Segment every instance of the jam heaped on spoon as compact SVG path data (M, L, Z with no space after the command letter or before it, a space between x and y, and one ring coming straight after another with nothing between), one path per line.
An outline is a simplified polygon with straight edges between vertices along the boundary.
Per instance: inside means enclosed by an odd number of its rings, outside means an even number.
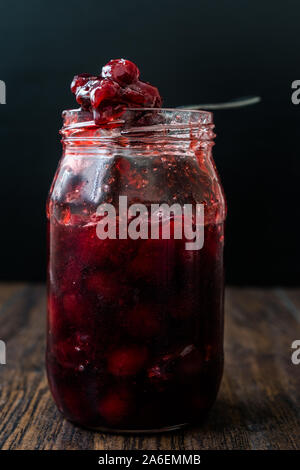
M71 84L71 90L83 110L91 110L96 125L102 125L119 118L126 108L160 108L162 104L162 99L157 88L148 83L139 80L140 73L138 67L131 61L124 59L115 59L108 62L102 69L100 76L94 76L84 73L75 76Z

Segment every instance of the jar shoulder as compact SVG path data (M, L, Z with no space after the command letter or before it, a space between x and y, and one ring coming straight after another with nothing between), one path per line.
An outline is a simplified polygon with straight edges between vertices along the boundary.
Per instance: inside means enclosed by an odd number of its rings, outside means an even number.
M170 155L136 156L117 154L112 156L100 155L102 156L65 154L60 162L49 194L49 212L55 207L66 207L78 213L95 211L100 204L109 203L118 206L119 196L127 196L128 204L141 203L146 205L166 203L170 205L177 203L181 205L202 203L211 210L217 211L221 222L225 217L225 200L221 183L212 159L208 159L200 165L196 155Z

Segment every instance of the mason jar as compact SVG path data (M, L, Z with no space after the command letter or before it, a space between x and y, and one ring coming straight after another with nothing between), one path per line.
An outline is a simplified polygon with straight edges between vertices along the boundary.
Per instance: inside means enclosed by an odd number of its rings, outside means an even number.
M84 426L105 431L140 432L172 430L190 423L199 423L214 403L220 384L223 367L223 258L225 202L222 188L212 156L214 119L210 112L169 109L127 110L121 119L100 127L95 125L89 112L78 110L65 111L62 131L63 153L50 192L47 205L48 231L48 319L47 368L50 387L57 406L67 419Z

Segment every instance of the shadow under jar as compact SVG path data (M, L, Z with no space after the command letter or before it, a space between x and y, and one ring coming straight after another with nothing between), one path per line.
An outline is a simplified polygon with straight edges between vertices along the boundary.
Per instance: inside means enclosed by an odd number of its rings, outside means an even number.
M223 369L223 256L225 205L223 192L212 157L213 121L210 112L160 109L152 110L128 110L119 122L112 122L104 128L95 127L88 112L73 110L64 112L63 143L64 151L50 191L47 207L48 227L48 321L47 368L50 387L57 406L67 419L93 429L127 432L132 431L146 432L176 429L188 423L198 423L213 405L219 388ZM135 218L120 209L120 195L129 208L134 204L142 204L149 211L141 216L139 228L144 224L143 238L134 239L123 231ZM184 229L186 221L195 229L200 226L196 218L196 208L200 203L204 209L202 228L205 243L201 249L187 249L188 237ZM103 203L115 209L115 236L104 239L99 238L99 227L108 213L99 210ZM151 238L153 221L150 217L151 212L161 216L157 239ZM182 214L160 210L163 203L168 208L175 204L182 208ZM189 221L183 211L185 204L194 209ZM167 223L171 235L166 237L164 230Z

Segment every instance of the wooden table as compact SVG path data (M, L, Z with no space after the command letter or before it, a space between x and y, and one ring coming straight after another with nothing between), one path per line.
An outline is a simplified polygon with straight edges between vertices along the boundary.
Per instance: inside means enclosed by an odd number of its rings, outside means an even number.
M0 284L0 338L7 344L7 365L0 365L0 449L7 449L152 449L180 450L197 449L300 449L300 365L293 365L291 361L291 343L300 337L300 289L263 289L228 288L226 297L225 372L217 402L206 422L201 426L171 433L143 436L132 435L124 436L91 432L75 426L65 420L56 409L49 392L44 368L45 326L45 286L37 284Z

